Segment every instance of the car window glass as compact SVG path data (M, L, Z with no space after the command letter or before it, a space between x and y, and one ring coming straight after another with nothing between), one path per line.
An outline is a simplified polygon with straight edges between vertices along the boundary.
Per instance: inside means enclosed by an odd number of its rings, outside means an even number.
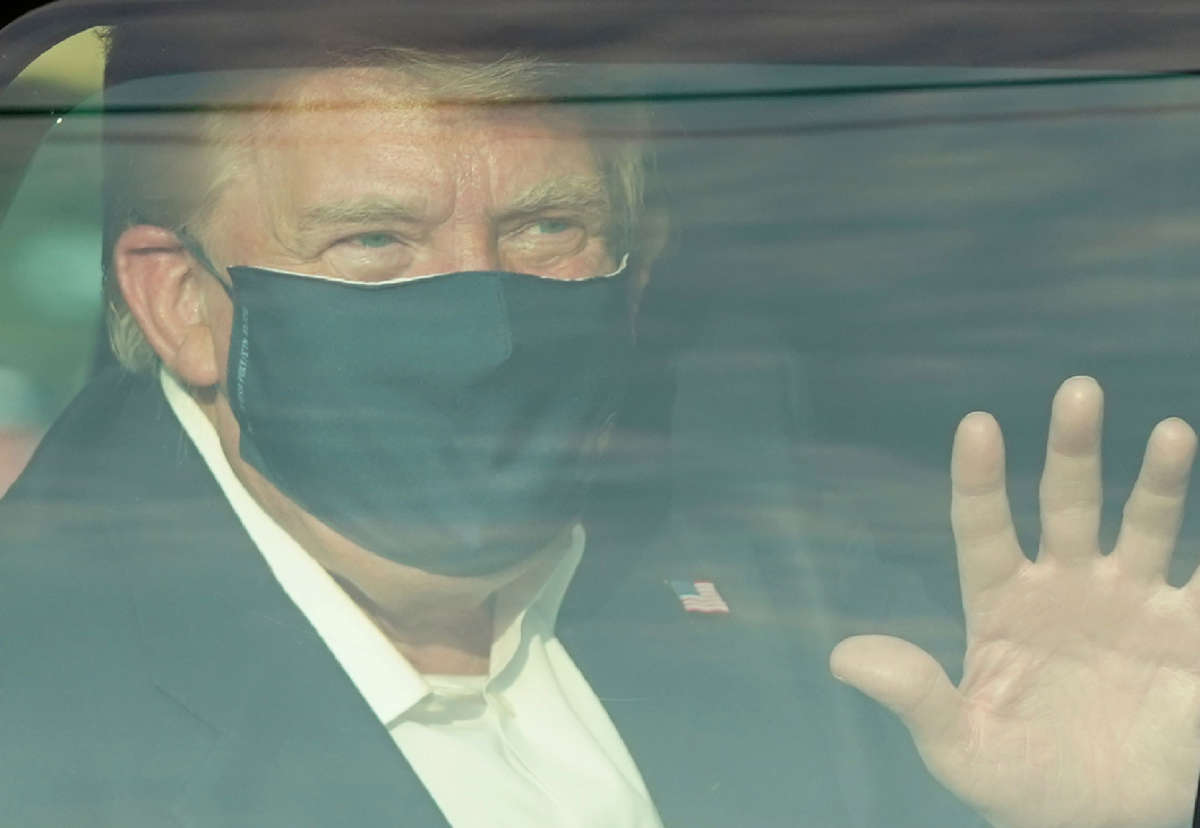
M1195 262L1200 248L1200 191L1194 185L1200 139L1200 87L1193 76L1010 67L810 65L749 63L626 63L588 68L560 106L608 112L613 135L639 130L656 157L650 203L670 220L669 238L638 320L642 368L630 394L627 429L612 448L619 461L597 488L596 513L639 515L613 536L655 558L662 591L673 581L711 580L724 590L732 613L761 628L761 658L781 667L777 676L739 675L745 697L713 700L701 686L689 691L714 707L797 699L785 719L797 729L787 761L805 769L790 795L811 804L805 824L965 825L978 820L924 772L900 723L827 675L829 649L844 636L872 631L905 637L930 651L958 681L966 639L947 508L950 435L966 411L991 410L1005 428L1013 516L1028 555L1037 546L1037 494L1050 396L1064 377L1096 375L1107 390L1102 545L1111 547L1149 428L1169 414L1200 420ZM17 84L70 87L83 103L54 117L0 226L0 442L0 494L59 411L92 374L102 337L100 120L94 32L83 34L60 64L36 63ZM711 791L696 800L693 824L779 824L793 817L774 800L723 801ZM130 106L130 135L171 140L154 126L159 93L195 78L131 84L109 98ZM1181 584L1196 566L1199 528L1190 519L1169 579ZM678 656L722 672L723 653L699 646ZM728 755L730 788L760 768ZM747 756L759 747L751 737L738 743ZM763 751L778 749L763 730Z

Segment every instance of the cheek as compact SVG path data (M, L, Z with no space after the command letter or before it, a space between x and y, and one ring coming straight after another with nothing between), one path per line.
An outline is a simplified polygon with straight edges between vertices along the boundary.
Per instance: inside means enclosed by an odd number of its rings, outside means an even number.
M610 273L616 269L617 261L609 252L606 240L600 237L593 236L587 240L585 245L574 254L534 266L529 266L524 262L522 267L509 268L524 272L530 272L561 280L581 280Z

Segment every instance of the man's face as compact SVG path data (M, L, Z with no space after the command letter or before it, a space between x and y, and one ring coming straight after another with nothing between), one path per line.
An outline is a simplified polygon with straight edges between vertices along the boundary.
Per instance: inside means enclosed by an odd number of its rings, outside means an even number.
M252 136L251 151L219 198L203 231L203 244L218 267L244 265L371 282L458 271L507 270L572 281L611 272L617 264L608 237L612 213L605 183L587 140L571 125L510 107L402 105L379 95L379 89L347 84L345 73L329 72L308 79L300 98L322 104L270 116ZM350 544L278 492L238 457L239 429L224 394L219 392L206 405L233 468L259 502L331 570L343 576L380 605L396 605L389 595L413 595L412 580L397 567ZM206 325L220 378L218 389L225 387L232 305L212 280L204 280Z
M252 265L370 282L453 271L508 270L564 279L586 278L613 270L614 259L606 238L611 214L606 188L586 139L565 123L551 123L526 108L400 105L349 85L334 71L307 81L306 97L330 102L329 107L277 115L255 134L250 166L219 201L208 235L212 251L223 265Z

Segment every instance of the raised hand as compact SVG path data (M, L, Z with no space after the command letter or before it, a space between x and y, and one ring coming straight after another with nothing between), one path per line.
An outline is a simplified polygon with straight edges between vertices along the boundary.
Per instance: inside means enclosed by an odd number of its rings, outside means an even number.
M1144 828L1189 824L1200 778L1200 574L1181 589L1167 585L1165 575L1178 533L1197 436L1179 418L1160 421L1150 436L1141 471L1127 504L1117 543L1111 554L1103 555L1098 544L1101 503L1099 443L1103 393L1091 377L1067 379L1055 396L1040 496L1042 535L1036 563L1022 554L1014 530L1005 489L1004 448L999 426L990 415L978 411L962 419L954 439L952 517L967 630L963 680L956 689L933 657L908 642L885 636L856 636L839 643L830 657L834 674L894 711L905 722L925 763L939 781L998 826L1126 826Z

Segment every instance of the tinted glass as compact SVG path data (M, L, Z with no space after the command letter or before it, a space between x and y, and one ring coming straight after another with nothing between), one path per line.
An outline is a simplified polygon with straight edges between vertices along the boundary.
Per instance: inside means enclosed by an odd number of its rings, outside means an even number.
M863 632L901 636L930 652L958 682L967 641L948 516L950 441L960 417L972 410L992 411L1005 431L1012 512L1025 554L1035 555L1039 536L1037 493L1051 396L1069 375L1094 375L1106 390L1101 548L1111 549L1150 428L1169 414L1196 421L1200 407L1195 267L1200 250L1200 192L1193 184L1200 138L1200 82L1190 75L1007 66L986 67L740 62L590 64L581 56L570 89L549 105L607 124L595 141L641 141L653 158L645 217L670 228L638 310L637 370L589 506L589 546L622 563L613 582L642 584L613 605L599 599L602 626L574 628L581 670L605 703L667 824L970 825L983 819L933 781L896 717L829 675L828 655L840 639ZM74 393L112 359L102 354L100 98L91 97L56 118L32 155L0 231L0 492ZM123 87L125 114L107 116L134 141L180 141L179 112L156 91L193 82L191 76ZM36 89L73 88L76 100L96 91L72 69L29 75L8 91L11 122L38 110ZM1170 568L1169 583L1182 586L1197 564L1197 526L1190 520ZM714 584L726 604L724 612L691 613L682 596L699 582ZM673 743L637 718L645 711L672 725ZM595 684L622 663L636 667L610 684Z

